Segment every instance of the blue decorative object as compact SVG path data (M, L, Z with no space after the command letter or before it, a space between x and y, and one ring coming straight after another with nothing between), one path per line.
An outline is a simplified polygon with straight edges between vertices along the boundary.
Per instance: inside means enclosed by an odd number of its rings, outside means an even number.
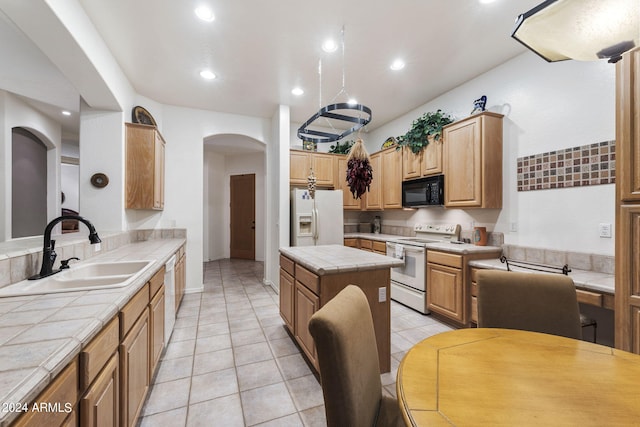
M478 99L474 101L473 109L471 113L471 115L481 112L485 111L485 108L487 99L488 98L484 95Z

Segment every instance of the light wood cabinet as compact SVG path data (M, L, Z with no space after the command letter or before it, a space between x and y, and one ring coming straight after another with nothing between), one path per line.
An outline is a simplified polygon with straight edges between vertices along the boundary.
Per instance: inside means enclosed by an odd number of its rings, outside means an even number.
M37 427L48 426L77 425L77 414L75 410L79 395L78 382L78 360L75 358L39 395L29 406L29 411L20 416L12 426L17 427ZM48 405L41 410L33 410L34 405ZM46 410L50 406L59 410ZM25 403L23 402L5 402L8 403Z
M381 152L377 152L370 155L370 163L372 170L373 178L370 186L370 190L366 193L365 202L365 210L383 210L383 197L382 193L383 189L383 184L382 161Z
M445 207L474 208L502 208L502 115L489 112L484 112L448 125L443 128L443 171L445 175Z
M151 358L149 348L150 319L148 306L149 302L149 284L146 284L125 306L120 312L120 319L121 333L123 337L119 346L120 368L120 426L129 427L134 425L140 413L150 383L149 366Z
M163 285L152 299L149 305L150 322L149 347L150 351L149 372L149 378L153 378L153 375L158 365L164 346L165 330L164 331L165 321L165 289Z
M281 273L280 284L280 315L285 321L289 316L293 316L293 329L287 324L287 328L309 362L318 371L317 356L314 341L308 330L308 322L311 316L345 287L350 284L360 287L367 297L371 309L376 335L381 373L390 372L390 303L388 298L380 302L379 294L383 288L386 296L390 293L390 268L385 268L374 270L344 272L319 276L285 256L281 255L280 260ZM293 307L288 304L292 299ZM293 267L293 274L289 273Z
M344 246L352 247L354 248L358 248L359 243L358 242L359 239L355 238L344 238Z
M147 209L162 210L164 206L165 142L157 128L152 126L130 123L126 123L126 188L125 207L129 209Z
M309 331L307 326L311 317L320 307L320 301L319 297L309 290L300 282L296 280L295 287L295 319L294 334L297 341L303 351L317 371L319 368L314 340Z
M280 263L279 294L280 314L290 332L294 334L294 308L295 286L293 263L285 257L280 256Z
M184 245L179 250L176 255L177 261L174 269L175 300L175 309L176 313L177 313L183 297L185 293L186 285L186 255Z
M347 156L337 156L337 177L336 188L343 190L343 210L359 210L363 209L363 205L366 194L359 199L354 198L352 193L346 180L347 176L347 168L348 164L347 160Z
M119 390L119 353L116 351L107 362L99 375L95 381L80 400L80 425L83 427L115 427L119 426L120 411Z
M359 238L357 242L355 247L359 248L359 249L384 255L386 255L386 242L381 241Z
M637 254L640 243L640 135L638 131L640 127L640 49L635 49L623 55L623 59L616 64L616 205L615 248L615 348L640 354L640 261Z
M402 176L403 172L402 151L392 147L380 152L381 160L381 174L377 175L382 177L382 205L383 209L398 209L402 208Z
M317 187L330 188L335 188L337 157L336 155L325 153L309 152L297 150L290 150L290 185L299 185L306 186L308 177L312 168L315 175Z
M428 309L444 316L459 323L465 323L466 319L464 307L464 287L462 267L462 256L442 253L434 251L427 251L427 305Z
M409 180L443 173L442 158L443 154L442 145L442 138L436 141L432 140L421 152L414 154L406 145L402 150L403 180Z

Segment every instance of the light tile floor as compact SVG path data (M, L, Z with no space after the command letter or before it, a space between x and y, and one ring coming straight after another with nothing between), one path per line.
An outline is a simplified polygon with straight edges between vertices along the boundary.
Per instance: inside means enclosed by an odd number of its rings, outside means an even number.
M227 426L326 426L321 387L285 330L278 309L278 295L269 287L262 284L263 266L261 262L225 259L204 264L204 292L186 295L178 312L174 331L160 363L155 379L142 412L139 426L201 426L222 425ZM392 301L391 331L392 370L381 377L385 393L395 396L395 380L397 368L405 352L421 339L452 329L429 316L422 315Z

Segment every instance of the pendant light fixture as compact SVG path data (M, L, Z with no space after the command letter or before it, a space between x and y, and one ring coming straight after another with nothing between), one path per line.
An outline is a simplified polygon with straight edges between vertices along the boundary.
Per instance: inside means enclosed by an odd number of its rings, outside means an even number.
M371 109L363 105L356 102L352 102L346 90L345 77L345 55L344 26L341 32L342 62L342 88L334 97L329 105L322 107L322 62L319 61L318 73L319 73L320 109L305 122L297 131L297 136L304 141L308 141L316 143L323 143L334 142L354 132L359 130L371 121L372 115ZM349 126L346 130L339 130L334 127L331 121L344 122ZM328 131L312 129L309 126L321 126L329 129ZM338 97L344 95L348 102L335 102ZM318 123L320 119L325 119L323 124Z
M606 59L611 63L617 62L623 53L640 45L640 0L547 0L525 13L519 16L511 36L547 61L553 62L571 59L586 61Z

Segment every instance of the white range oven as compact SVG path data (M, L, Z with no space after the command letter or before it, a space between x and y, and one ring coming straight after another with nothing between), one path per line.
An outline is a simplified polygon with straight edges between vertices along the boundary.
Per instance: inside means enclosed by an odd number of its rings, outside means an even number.
M391 269L391 299L410 307L424 314L429 314L426 302L427 278L426 274L427 244L432 243L451 241L459 241L460 231L460 225L456 224L417 224L413 227L416 233L416 237L401 237L387 242L386 246L387 256L393 257L404 260L404 265Z

